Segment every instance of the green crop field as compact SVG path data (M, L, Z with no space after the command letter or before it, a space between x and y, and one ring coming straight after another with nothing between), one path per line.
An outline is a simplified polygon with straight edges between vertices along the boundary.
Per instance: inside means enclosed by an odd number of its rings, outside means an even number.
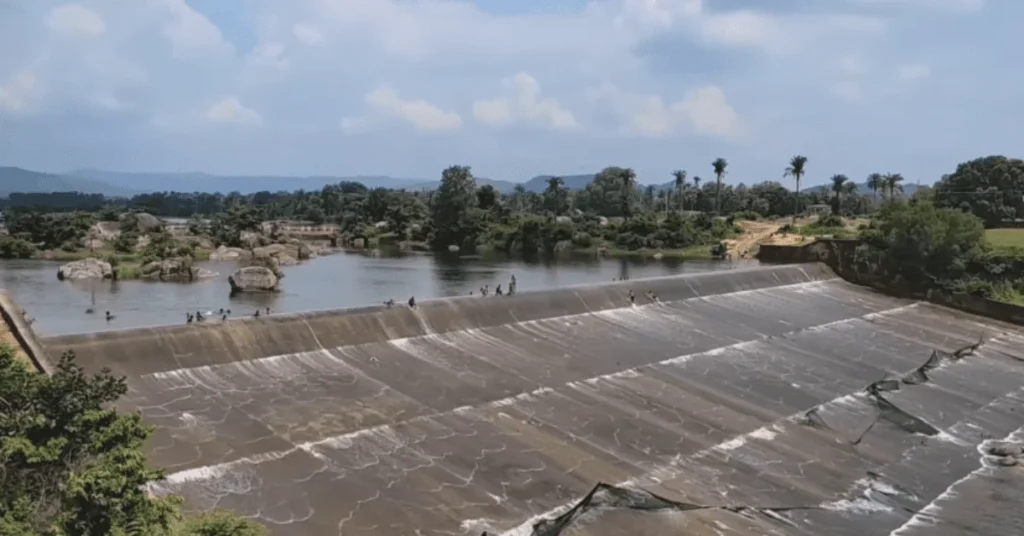
M1024 229L990 229L986 231L986 237L991 244L998 247L1019 247L1024 248Z

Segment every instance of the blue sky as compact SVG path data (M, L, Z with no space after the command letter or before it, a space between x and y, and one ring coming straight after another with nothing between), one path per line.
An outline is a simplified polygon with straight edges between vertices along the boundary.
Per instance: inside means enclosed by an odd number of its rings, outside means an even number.
M520 181L541 173L574 174L612 165L635 167L642 182L665 182L674 168L707 177L716 156L730 161L729 183L779 179L790 155L809 156L808 184L822 183L835 172L861 179L871 172L901 172L910 181L932 182L961 162L981 155L1015 153L1024 143L1024 106L1020 105L1024 59L1024 2L1005 0L465 0L97 0L66 3L37 0L0 0L0 163L56 172L85 167L127 171L201 171L226 174L350 175L369 174L432 178L450 164L470 164L478 176Z

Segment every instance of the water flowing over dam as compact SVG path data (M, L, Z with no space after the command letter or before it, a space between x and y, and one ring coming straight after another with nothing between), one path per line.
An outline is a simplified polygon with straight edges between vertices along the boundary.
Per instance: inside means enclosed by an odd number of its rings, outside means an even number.
M184 495L191 509L228 508L258 519L276 535L507 535L669 535L948 536L966 534L1024 534L1024 460L1014 445L1024 441L1024 328L921 303L889 297L842 281L821 264L761 267L586 286L505 297L469 297L424 301L416 309L375 307L47 338L42 343L52 357L73 349L88 371L107 366L130 381L123 409L140 411L157 429L148 447L153 461L169 473L152 491Z

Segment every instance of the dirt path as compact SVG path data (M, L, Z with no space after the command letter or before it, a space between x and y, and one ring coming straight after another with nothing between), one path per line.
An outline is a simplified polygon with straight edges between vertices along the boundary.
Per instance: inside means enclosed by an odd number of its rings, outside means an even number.
M742 258L750 258L754 256L758 247L763 244L790 245L799 245L807 238L797 234L776 234L786 222L780 221L775 222L767 221L741 221L737 223L743 230L743 234L736 239L726 241L730 255L735 259Z

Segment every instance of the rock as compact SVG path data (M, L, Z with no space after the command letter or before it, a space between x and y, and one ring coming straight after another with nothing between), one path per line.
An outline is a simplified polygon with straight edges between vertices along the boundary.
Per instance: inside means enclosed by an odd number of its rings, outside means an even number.
M208 270L202 269L193 265L191 259L185 258L171 258L158 261L154 261L147 264L142 267L143 278L171 282L190 282L211 277L216 274Z
M572 219L570 217L566 216L557 216L556 219L556 223L561 224L567 224L572 223Z
M352 240L352 247L357 249L361 249L365 247L365 239L363 238L356 238Z
M1000 442L994 444L988 448L988 453L993 456L1010 457L1014 457L1021 456L1024 451L1022 445L1010 442Z
M603 216L599 216L598 220L599 224L599 226L604 227L608 226L609 222L608 218Z
M452 253L457 253L460 251L460 247L457 245L452 244L447 247L448 251Z
M297 259L285 253L281 253L273 257L276 261L278 266L294 266L300 263Z
M253 255L257 257L268 257L280 255L288 249L284 244L273 244L253 249Z
M58 280L109 279L113 277L113 270L110 263L94 258L89 258L68 263L60 267L57 274Z
M210 254L210 260L217 261L232 261L242 259L250 256L249 252L240 248L230 248L222 245Z
M243 292L277 292L279 279L270 268L259 266L249 266L237 270L229 276L228 280L231 286L231 290L232 294Z
M126 230L133 231L144 234L158 231L163 228L163 222L158 218L149 213L136 213L126 214L122 216L123 223L125 223Z
M380 230L386 229L389 227L389 223L386 221L379 221L374 224L375 229L382 229Z
M664 256L662 252L658 252L653 255L653 259L656 260L662 260Z

